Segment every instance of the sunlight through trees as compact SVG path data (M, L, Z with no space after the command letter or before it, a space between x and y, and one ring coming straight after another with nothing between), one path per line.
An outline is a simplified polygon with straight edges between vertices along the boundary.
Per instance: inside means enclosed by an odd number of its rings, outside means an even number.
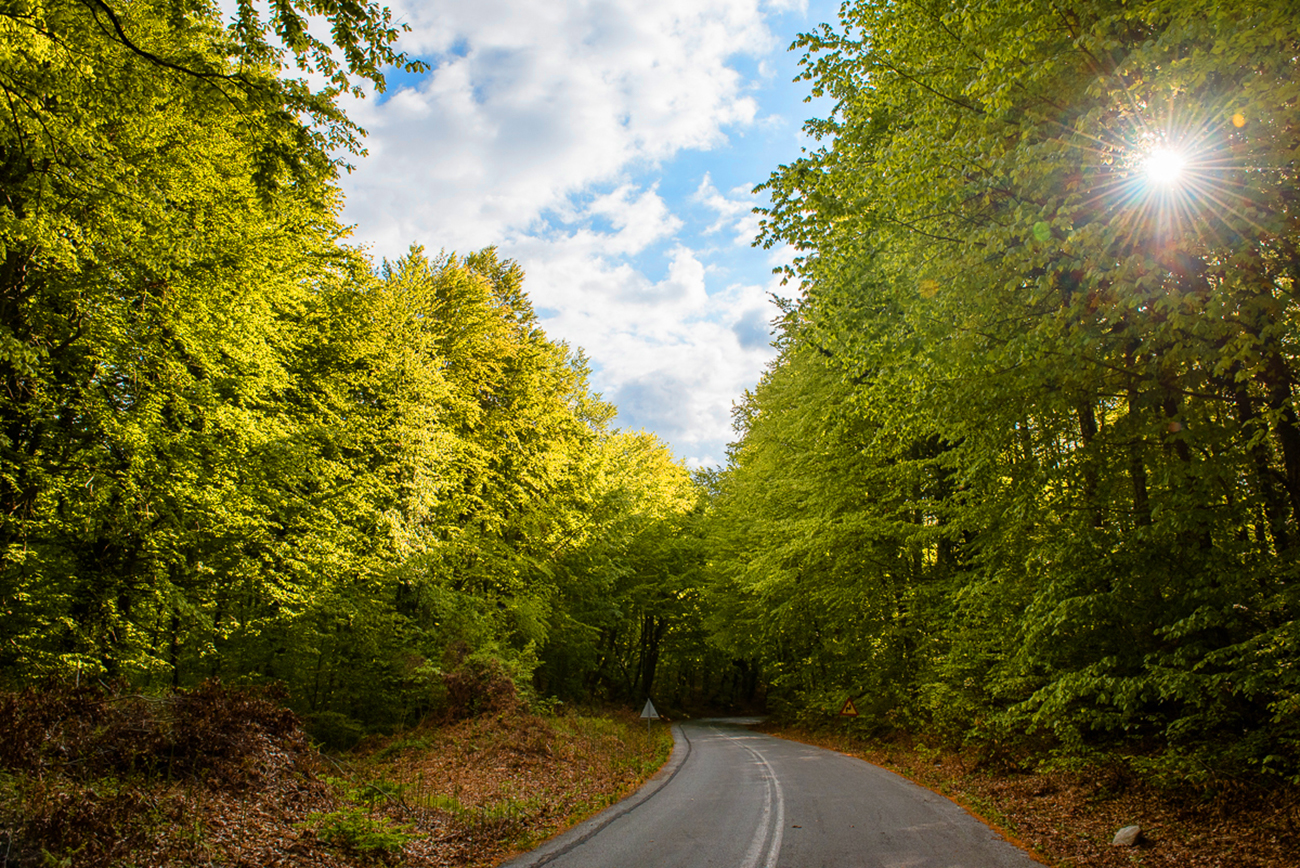
M782 356L738 410L740 441L721 483L712 538L719 605L733 609L723 634L736 654L759 653L779 701L806 715L828 714L847 691L876 728L900 726L996 741L1032 734L1069 748L1126 741L1166 744L1168 764L1191 774L1242 764L1296 778L1300 764L1296 546L1300 539L1300 433L1296 418L1297 143L1295 3L1026 3L848 3L839 23L799 38L812 91L835 99L834 115L808 124L823 146L772 173L763 243L791 243L801 254L788 273L799 289L782 324Z
M378 263L347 243L335 181L344 156L360 152L360 132L335 105L339 93L411 63L392 48L399 31L380 7L286 2L261 21L244 5L229 28L203 3L25 0L0 12L0 656L6 683L104 677L153 691L218 677L234 682L282 681L318 733L361 734L518 690L540 704L592 698L676 708L755 706L817 720L854 696L861 727L1072 751L1154 745L1158 766L1189 777L1246 768L1300 781L1300 421L1297 417L1298 113L1296 2L1117 2L846 3L839 22L798 38L813 95L834 99L834 113L807 125L821 145L771 173L761 243L793 246L792 298L781 302L777 361L735 407L736 439L727 468L690 474L652 434L614 429L615 409L591 390L586 357L540 330L519 265L488 249L467 254L421 249ZM329 9L332 49L304 26L317 9Z

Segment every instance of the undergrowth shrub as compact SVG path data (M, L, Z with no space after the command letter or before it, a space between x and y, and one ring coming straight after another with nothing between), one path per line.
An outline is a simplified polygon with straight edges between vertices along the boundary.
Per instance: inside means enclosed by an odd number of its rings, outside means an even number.
M357 745L368 733L362 723L343 713L331 711L320 711L306 716L306 728L312 738L323 747L332 750L347 750Z
M52 772L78 780L90 780L109 775L202 779L244 788L285 767L310 749L294 714L276 703L285 697L275 689L229 689L213 679L193 689L153 697L95 685L76 686L55 684L0 695L0 731L7 735L0 743L0 767L15 771Z
M382 815L375 815L355 806L348 806L340 810L326 813L312 813L302 827L311 829L320 840L336 848L364 857L380 857L396 854L414 837L410 832L413 824L399 824Z
M454 668L443 675L446 692L444 715L451 720L467 719L484 714L496 714L514 711L523 704L511 672L499 658L484 654L474 654L466 657Z
M310 786L313 779L305 764L311 751L294 715L276 703L284 696L274 690L232 689L211 680L193 689L151 697L97 684L72 685L53 683L0 696L0 849L8 866L68 864L88 868L143 864L190 864L198 841L169 834L173 830L202 822L205 793L241 800L290 780L293 787Z

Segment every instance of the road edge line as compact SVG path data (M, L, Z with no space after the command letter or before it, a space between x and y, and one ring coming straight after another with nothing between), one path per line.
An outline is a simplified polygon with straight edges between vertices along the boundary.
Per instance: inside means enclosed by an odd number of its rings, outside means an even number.
M762 734L789 741L802 744L839 754L872 766L902 779L956 805L973 818L991 830L1005 841L1023 852L1032 860L1050 868L1056 868L1056 862L1050 860L1047 855L1034 850L1019 837L1009 832L1006 828L986 818L972 805L963 798L954 798L898 769L890 768L853 753L847 749L831 748L791 736L766 732Z
M514 857L498 866L498 868L539 868L582 845L616 820L626 815L650 799L671 782L686 762L692 750L691 742L679 724L672 724L670 731L674 738L674 749L667 762L637 790L590 818L556 835L532 850Z

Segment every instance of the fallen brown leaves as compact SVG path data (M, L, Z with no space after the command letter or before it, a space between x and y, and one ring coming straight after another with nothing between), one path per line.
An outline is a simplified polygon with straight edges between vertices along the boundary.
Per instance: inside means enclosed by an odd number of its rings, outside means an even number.
M973 754L929 748L908 737L879 743L792 728L764 727L768 733L848 753L899 773L962 804L1047 863L1063 868L1082 866L1164 868L1296 868L1300 863L1300 792L1293 788L1265 788L1259 783L1220 781L1212 788L1162 789L1140 779L1119 762L1079 771L1026 771L1012 764L979 762ZM1137 847L1111 847L1116 830L1131 823L1143 826L1143 837Z
M404 849L406 864L436 866L488 866L541 841L628 794L658 768L671 750L671 738L662 726L648 740L643 724L627 712L608 717L580 716L545 718L527 714L486 716L441 727L429 727L372 745L368 757L358 758L355 777L383 781L392 795L385 798L383 810L396 821L410 823L423 834Z
M99 688L56 686L0 696L0 868L36 866L171 868L212 865L233 868L357 868L361 866L487 866L568 826L631 791L666 759L672 741L661 726L652 740L632 714L545 718L517 712L428 727L370 744L367 750L334 760L312 750L295 717L278 704L279 697L212 684L158 698Z

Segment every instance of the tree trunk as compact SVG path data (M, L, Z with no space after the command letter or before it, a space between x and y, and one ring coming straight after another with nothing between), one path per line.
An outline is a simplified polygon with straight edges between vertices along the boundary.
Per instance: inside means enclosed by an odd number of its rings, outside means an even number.
M1148 526L1152 523L1144 455L1144 439L1140 432L1139 409L1136 392L1130 389L1129 398L1129 414L1130 424L1134 429L1128 449L1129 453L1129 472L1132 489L1132 502L1135 525L1140 526Z

